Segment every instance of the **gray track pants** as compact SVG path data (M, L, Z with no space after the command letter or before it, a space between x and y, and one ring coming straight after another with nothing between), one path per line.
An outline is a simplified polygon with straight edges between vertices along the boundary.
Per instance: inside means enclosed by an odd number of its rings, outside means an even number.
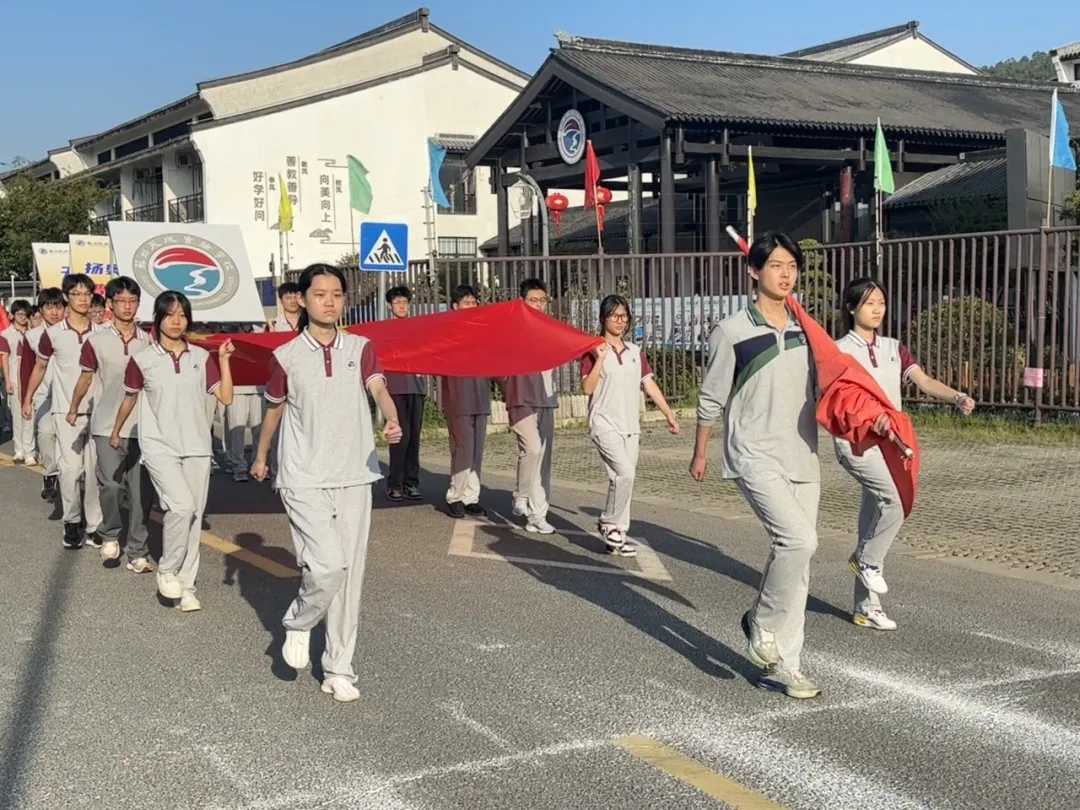
M624 534L629 531L632 499L639 453L640 435L624 435L613 431L591 436L608 471L609 485L605 507L599 519L599 523L604 530L616 529Z
M486 438L487 414L447 417L451 459L451 473L446 499L448 503L460 502L466 505L476 504L479 500L481 489L481 468Z
M755 477L737 479L737 483L771 540L771 551L763 572L760 590L751 614L758 627L775 635L782 668L791 671L799 670L804 636L805 613L809 589L809 566L818 544L816 526L820 494L820 482L790 482L777 473L766 473Z
M284 615L283 624L288 630L311 631L325 616L326 622L326 649L321 661L325 676L339 676L357 681L353 665L358 629L362 586L371 522L372 484L339 489L280 489L279 493L289 519L298 562L303 572L299 593Z
M180 457L161 455L148 455L144 453L142 459L164 510L162 554L158 567L160 574L172 573L177 576L184 591L194 591L199 565L202 520L207 501L211 464L210 456Z
M101 506L102 520L98 533L102 542L119 541L123 526L121 496L126 492L129 510L128 533L125 556L129 562L147 555L149 506L152 488L144 478L146 473L140 462L140 451L138 441L134 438L122 439L118 450L111 447L109 437L95 436L94 441L96 447L98 492Z
M903 508L898 491L879 448L873 448L861 457L855 456L846 442L834 442L837 459L844 468L862 487L862 500L858 523L858 543L855 554L857 560L865 565L881 568L889 550L899 533L904 521ZM854 611L863 614L872 609L881 609L880 597L868 591L857 577L854 586Z
M555 408L535 408L531 406L512 406L508 410L510 425L517 438L518 449L517 482L513 497L515 502L525 501L527 515L530 520L545 519L549 508Z

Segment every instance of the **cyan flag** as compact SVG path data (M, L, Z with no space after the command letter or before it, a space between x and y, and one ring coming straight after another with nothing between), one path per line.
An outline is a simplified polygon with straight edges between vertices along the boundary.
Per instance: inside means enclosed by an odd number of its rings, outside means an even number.
M1054 107L1052 117L1052 123L1050 135L1051 143L1051 164L1055 167L1075 171L1077 167L1076 161L1069 144L1070 139L1069 124L1066 117L1064 108L1055 89L1053 99Z
M450 203L441 184L440 177L440 170L447 152L446 148L440 146L433 140L429 139L428 146L429 150L430 182L433 198L437 205L446 208L450 208Z

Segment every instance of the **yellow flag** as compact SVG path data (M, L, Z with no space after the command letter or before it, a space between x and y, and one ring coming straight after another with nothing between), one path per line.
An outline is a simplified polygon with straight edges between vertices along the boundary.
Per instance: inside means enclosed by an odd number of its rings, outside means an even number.
M756 212L757 202L757 198L756 179L752 153L752 146L747 146L748 166L748 180L747 207L748 213L751 217Z
M291 200L286 191L286 186L279 172L279 188L280 192L279 205L279 228L281 232L291 232L293 229L293 212Z

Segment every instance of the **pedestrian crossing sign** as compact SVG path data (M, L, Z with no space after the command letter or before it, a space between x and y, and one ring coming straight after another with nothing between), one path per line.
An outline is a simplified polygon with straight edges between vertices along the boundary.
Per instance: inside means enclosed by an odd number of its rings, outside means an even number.
M359 247L360 269L365 271L386 272L406 271L408 264L408 225L400 223L385 223L363 222L360 229Z

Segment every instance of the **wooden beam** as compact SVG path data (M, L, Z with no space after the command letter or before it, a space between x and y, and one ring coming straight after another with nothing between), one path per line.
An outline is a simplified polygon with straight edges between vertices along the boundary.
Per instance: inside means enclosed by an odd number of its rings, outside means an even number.
M835 163L858 162L861 153L859 149L819 149L795 147L753 146L754 158L768 159L774 162L810 162ZM720 155L722 164L725 156L746 158L748 146L735 144L688 142L683 146L687 155L698 156ZM894 160L899 160L902 155L905 164L937 165L942 166L959 163L958 155L912 153L908 152L891 152L890 157ZM867 162L872 163L872 155L866 155Z
M595 150L600 151L626 144L632 146L629 141L629 134L627 128L619 128L601 132L591 139ZM556 142L531 145L523 153L524 160L531 164L556 159L561 160ZM659 133L637 124L634 128L634 136L638 141L652 139L658 143Z
M529 175L539 184L554 187L567 187L561 183L569 182L583 185L585 162L582 160L572 166L561 162L530 170ZM629 153L625 151L607 155L597 155L597 161L602 172L624 170L632 163ZM659 149L654 148L642 153L638 153L638 164L644 166L660 160ZM501 186L508 187L519 181L515 173L504 173L501 177Z

